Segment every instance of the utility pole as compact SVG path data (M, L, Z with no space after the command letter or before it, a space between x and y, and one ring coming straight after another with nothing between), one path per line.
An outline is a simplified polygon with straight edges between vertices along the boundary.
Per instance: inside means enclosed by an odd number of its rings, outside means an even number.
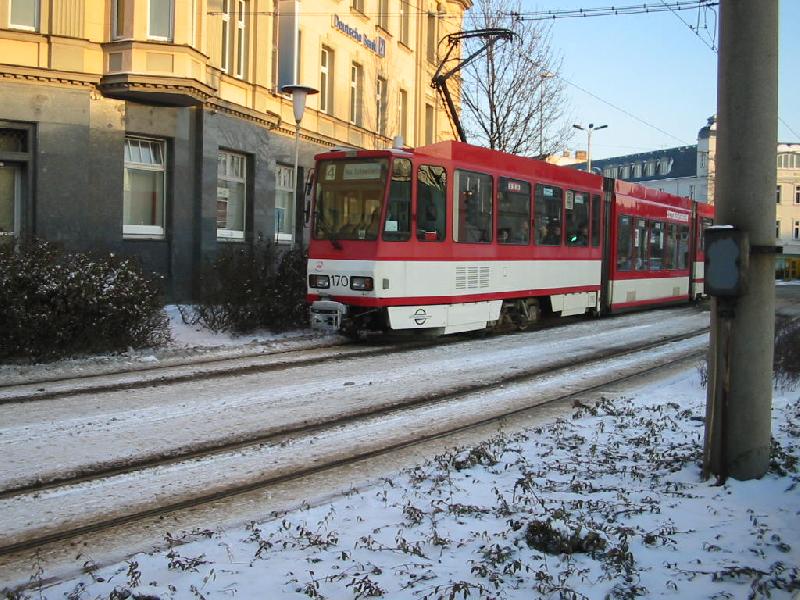
M716 224L733 226L749 239L749 260L742 260L745 291L737 298L712 298L711 337L704 457L704 475L716 474L721 482L729 476L741 480L762 477L769 468L775 305L774 284L776 155L777 142L778 40L778 0L720 0L720 42L718 62L718 136L715 187Z

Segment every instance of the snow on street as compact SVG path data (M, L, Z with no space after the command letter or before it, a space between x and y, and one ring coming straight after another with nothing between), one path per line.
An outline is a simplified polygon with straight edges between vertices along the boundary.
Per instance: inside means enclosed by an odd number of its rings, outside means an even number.
M692 330L708 325L708 313L684 309L635 314L599 322L582 322L563 327L519 335L474 340L401 354L331 362L270 372L248 374L100 394L86 394L50 401L0 405L0 453L5 457L0 467L0 489L8 489L39 480L44 481L99 466L122 465L136 458L172 453L216 440L235 440L323 422L369 409L401 404L404 399L439 393L469 382L489 381L503 374L533 367L545 367L556 362L587 355L592 352Z
M228 514L224 530L214 518L185 530L156 526L164 542L148 551L107 566L101 551L83 543L63 551L82 576L51 584L46 562L30 561L30 586L19 598L350 598L376 596L391 598L461 598L752 597L795 598L800 591L800 499L797 468L800 407L799 391L776 390L773 405L774 462L769 474L759 481L716 483L699 481L705 395L695 368L674 375L587 401L564 416L542 417L532 429L510 418L501 437L442 454L417 467L388 474L329 502L308 489L313 506L304 505L302 487L282 505L302 508L277 513L271 496L247 495L249 522ZM325 420L381 402L389 405L437 385L443 390L460 381L490 379L499 370L512 372L551 357L576 359L587 351L707 324L708 314L675 309L576 323L549 330L463 342L426 351L314 365L313 373L290 370L150 388L29 403L0 414L0 444L6 460L0 467L0 481L7 485L96 465L99 451L108 463L191 446L216 435L217 439ZM310 436L230 455L220 462L189 461L161 468L151 482L123 474L112 482L115 488L32 494L29 507L0 500L0 523L8 540L28 526L47 528L50 518L68 516L79 526L83 508L104 510L169 493L181 480L197 488L271 469L290 471L302 463L328 460L345 438L357 446L403 442L388 435L404 427L430 427L459 417L465 406L447 402L431 408L417 423L381 416L357 431L343 426L322 436ZM558 387L567 390L619 365L607 364L570 377L546 377L538 384L501 388L475 397L469 411L501 409L504 402L532 405ZM53 376L85 368L78 364L47 367ZM0 573L0 588L23 581L16 571L13 579ZM676 353L698 347L688 339Z
M800 587L800 496L796 469L800 428L800 399L796 390L775 392L772 432L781 448L771 472L760 481L740 482L730 480L722 486L700 481L699 461L702 443L705 394L694 368L654 385L641 387L636 393L576 408L573 415L554 419L534 430L513 431L473 448L448 453L332 502L276 515L227 531L170 532L167 547L31 593L31 597L60 598L143 597L178 598L275 598L279 597L346 598L378 596L393 598L544 598L667 597L698 598L791 597Z

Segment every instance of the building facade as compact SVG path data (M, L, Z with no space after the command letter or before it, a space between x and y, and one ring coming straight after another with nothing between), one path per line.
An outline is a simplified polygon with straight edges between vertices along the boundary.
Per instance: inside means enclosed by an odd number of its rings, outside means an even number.
M714 203L714 191L716 140L716 118L710 117L706 126L698 132L698 144L591 161L593 170L598 169L604 176L619 178L678 195L686 196L702 202ZM777 149L776 230L776 244L783 248L776 261L778 271L800 278L800 143L779 143ZM585 168L585 163L580 163L577 168Z
M399 134L411 146L453 138L451 126L429 83L438 62L438 41L449 33L459 31L470 0L103 0L0 0L0 235L30 235L62 243L68 250L112 252L139 257L146 269L165 275L168 296L176 301L191 298L200 267L215 256L221 245L272 241L288 246L303 241L303 189L316 153L332 146L384 148ZM280 92L283 85L300 83L320 90L309 98L299 131L298 175L295 181L295 126L291 96Z

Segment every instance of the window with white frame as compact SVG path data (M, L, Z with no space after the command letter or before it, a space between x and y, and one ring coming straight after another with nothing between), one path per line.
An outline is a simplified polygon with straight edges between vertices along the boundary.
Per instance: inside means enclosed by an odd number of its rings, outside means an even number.
M778 154L777 160L777 164L778 168L787 169L795 169L800 168L800 153L794 153L790 152L788 153L782 153Z
M432 144L434 139L434 110L431 104L425 103L425 145Z
M388 14L389 10L388 5L389 4L388 0L378 0L378 26L388 32Z
M22 184L27 166L24 161L10 161L3 160L7 157L11 158L13 154L19 155L28 154L28 132L22 129L9 128L5 127L0 122L0 237L19 235L21 231L23 195Z
M9 27L17 29L32 31L38 31L39 27L39 0L10 0Z
M320 56L320 111L327 114L333 114L333 71L334 52L329 48L322 46Z
M293 166L277 165L276 180L275 209L275 240L279 242L292 242L294 238L294 232L295 220L294 216L295 210L295 196L294 175Z
M633 165L633 178L640 178L642 175L642 167L641 163L637 163Z
M363 67L357 63L352 63L351 68L350 97L350 122L358 126L362 126L362 100L363 78Z
M400 0L400 30L399 41L407 47L409 43L410 21L410 9L408 0Z
M362 13L364 12L364 0L351 0L351 8L358 11Z
M148 37L151 39L171 41L173 37L173 0L149 0Z
M671 161L668 157L664 157L660 159L660 174L665 175L669 173L671 169Z
M386 78L378 76L376 83L376 98L377 132L381 135L386 135L387 107L387 87L388 87Z
M165 232L166 144L161 140L132 137L125 138L124 160L123 235L163 236Z
M409 143L408 136L408 91L401 89L399 92L399 113L400 123L399 132L405 143Z
M220 67L223 72L228 72L230 65L230 40L231 18L230 10L231 6L231 0L222 0L221 23L221 50Z
M437 19L435 13L428 13L426 18L427 36L427 60L432 63L436 62L437 48Z
M17 235L19 231L21 204L20 196L21 174L21 169L15 165L0 163L0 237Z
M648 161L645 166L645 176L653 176L655 173L655 161Z
M796 220L794 221L793 234L793 239L796 240L800 240L800 220Z
M246 187L246 155L225 151L220 151L218 157L217 199L216 206L217 238L243 240L245 236L246 208L247 204Z
M800 204L800 185L795 185L794 196L794 204Z
M236 65L235 76L239 78L245 77L246 73L247 51L247 36L246 21L248 9L248 4L247 0L237 0L237 9L236 32L237 36L236 47Z
M125 19L126 5L128 0L115 0L112 4L112 38L117 39L126 35Z

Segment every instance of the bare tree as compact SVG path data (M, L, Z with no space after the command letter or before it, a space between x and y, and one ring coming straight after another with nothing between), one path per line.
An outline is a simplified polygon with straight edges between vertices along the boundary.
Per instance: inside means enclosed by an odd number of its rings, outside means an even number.
M551 51L550 27L537 21L527 21L520 17L520 5L518 0L478 0L465 16L465 29L508 28L516 34L514 41L504 41L490 46L484 56L466 66L462 73L461 101L463 125L470 142L506 152L528 156L554 153L563 149L573 134L567 116L568 108L565 95L565 84L558 76L563 61ZM461 55L468 56L483 42L479 39L466 39Z

